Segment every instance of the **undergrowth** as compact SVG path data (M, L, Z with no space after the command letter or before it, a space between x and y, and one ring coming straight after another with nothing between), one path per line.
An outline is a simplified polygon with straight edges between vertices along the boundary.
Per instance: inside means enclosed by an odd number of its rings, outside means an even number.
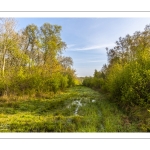
M17 97L1 97L0 100L0 132L135 132L139 131L138 126L134 123L129 121L129 118L118 109L114 104L107 101L106 96L101 94L98 92L86 87L80 86L77 86L70 88L63 92L56 94L52 96L48 96L44 98L38 97ZM79 107L75 102L80 102L81 104ZM77 109L77 114L74 113Z

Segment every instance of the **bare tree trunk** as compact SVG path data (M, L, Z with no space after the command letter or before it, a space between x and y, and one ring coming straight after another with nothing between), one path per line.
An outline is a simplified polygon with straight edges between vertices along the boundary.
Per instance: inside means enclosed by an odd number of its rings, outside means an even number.
M2 68L2 75L4 78L5 66L5 57L3 57L3 61Z
M3 60L2 65L2 75L4 78L5 74L5 69L6 59L5 61L6 48L4 48L4 52L2 62Z

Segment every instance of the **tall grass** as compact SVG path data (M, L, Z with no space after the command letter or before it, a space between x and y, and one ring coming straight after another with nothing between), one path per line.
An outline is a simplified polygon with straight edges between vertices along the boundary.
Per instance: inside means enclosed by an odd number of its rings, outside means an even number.
M39 97L17 97L1 97L0 100L0 132L131 132L138 131L135 124L129 122L127 117L113 104L108 101L105 96L89 88L81 86L76 86L71 88L70 88L65 91L58 94L48 96L43 98ZM77 106L75 101L81 101L82 106ZM75 112L77 108L78 107L77 115Z

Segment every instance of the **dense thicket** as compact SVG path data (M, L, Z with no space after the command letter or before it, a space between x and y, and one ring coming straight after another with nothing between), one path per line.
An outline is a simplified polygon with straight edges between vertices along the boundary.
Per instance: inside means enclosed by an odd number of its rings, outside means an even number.
M71 58L69 57L62 56L62 52L66 47L66 43L62 41L61 36L61 26L56 25L52 25L49 23L45 23L40 27L35 26L37 25L31 24L27 26L23 29L19 31L16 31L16 21L11 18L2 18L0 21L0 95L9 94L13 93L14 94L29 94L48 91L57 92L58 90L62 90L67 87L73 86L75 83L75 70L72 69L73 62Z
M104 65L104 66L101 71L99 71L95 70L94 77L86 77L84 81L83 80L83 85L85 85L91 87L100 88L106 90L111 96L113 100L114 101L120 104L128 106L135 105L140 105L142 106L150 104L150 26L148 25L147 25L144 30L143 32L135 32L132 36L128 35L126 37L122 38L120 37L118 42L117 40L116 45L114 48L110 49L106 48L108 57L108 65Z
M108 59L108 63L102 70L98 72L99 76L96 75L97 71L96 70L93 77L86 77L84 81L83 80L83 85L91 87L106 92L109 96L111 101L115 102L118 106L125 110L133 120L140 120L140 127L145 131L150 131L149 125L150 121L149 119L150 115L150 77L150 25L147 25L144 30L145 31L140 32L136 32L132 35L127 35L123 38L120 37L116 44L115 48L110 49L106 48L107 52Z
M92 78L91 76L89 77L86 76L83 81L82 84L85 86L96 89L98 90L103 89L104 81L105 77L105 73L102 71L97 71L96 68Z
M119 38L119 41L116 42L116 46L112 49L109 50L107 49L108 58L109 62L107 70L107 75L106 84L108 91L111 95L112 98L113 96L113 100L120 104L124 106L136 106L134 105L146 106L150 104L150 26L148 25L147 25L144 30L143 32L135 32L132 36L128 35L124 38Z

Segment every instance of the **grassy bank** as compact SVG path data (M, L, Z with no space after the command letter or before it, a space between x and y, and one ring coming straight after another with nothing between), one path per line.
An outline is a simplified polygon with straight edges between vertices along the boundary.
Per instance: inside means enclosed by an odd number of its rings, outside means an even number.
M26 97L0 97L0 132L137 132L138 128L136 124L129 121L127 116L120 111L115 105L111 103L106 100L105 96L89 88L81 86L75 86L53 96L49 96L41 98L33 97L32 98Z

